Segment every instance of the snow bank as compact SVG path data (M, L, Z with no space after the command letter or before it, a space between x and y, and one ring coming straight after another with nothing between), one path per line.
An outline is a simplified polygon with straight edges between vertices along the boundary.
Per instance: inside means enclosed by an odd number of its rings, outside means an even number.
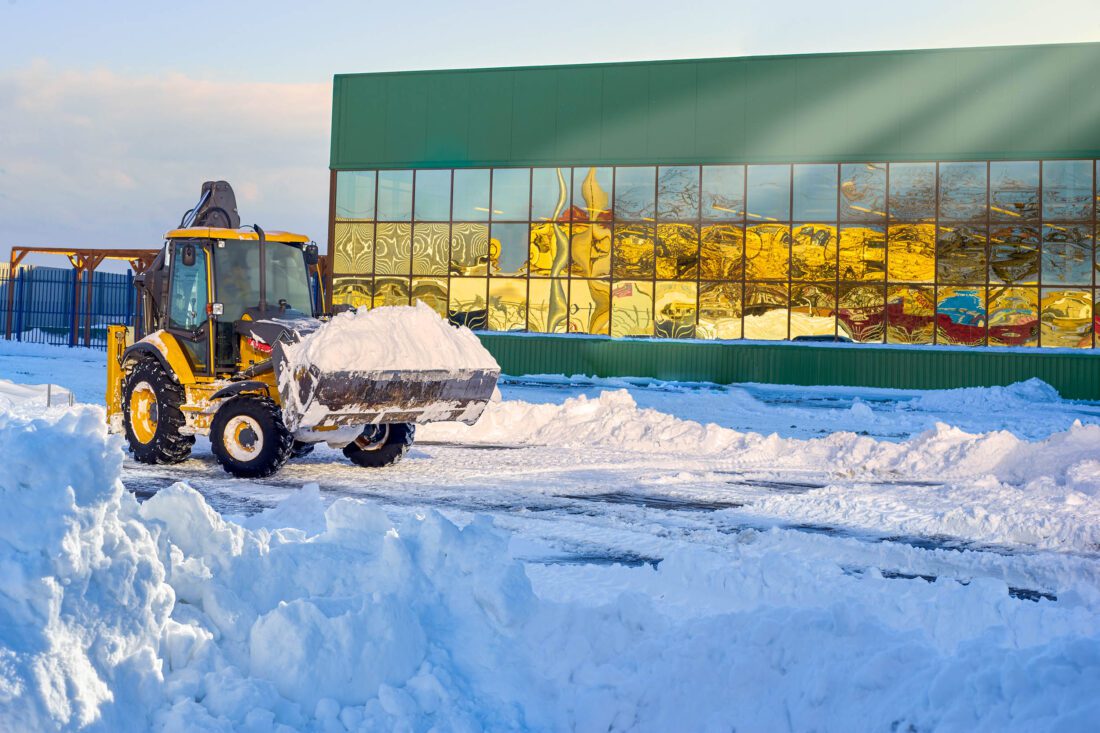
M71 404L72 396L71 392L57 385L35 384L19 384L0 378L0 412L22 412L35 411L40 412L47 407L56 406L65 406Z

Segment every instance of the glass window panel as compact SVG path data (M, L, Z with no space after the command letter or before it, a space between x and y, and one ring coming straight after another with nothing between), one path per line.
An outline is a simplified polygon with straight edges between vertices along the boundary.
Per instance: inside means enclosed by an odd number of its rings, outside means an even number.
M529 331L543 333L566 333L568 314L568 280L561 278L533 279L529 281L528 319L527 327Z
M335 215L338 221L342 219L354 219L373 220L375 211L375 195L376 171L340 171L337 173Z
M699 284L699 312L696 336L703 339L720 339L725 340L740 339L742 335L742 283L717 282Z
M658 224L656 228L657 233L656 254L656 278L663 279L693 280L697 278L699 254L699 228L692 224Z
M936 211L935 163L892 163L889 167L889 214L891 219L916 221L934 219Z
M888 226L888 274L890 282L932 282L935 274L935 226L931 224L904 224Z
M834 224L797 224L792 227L793 233L791 248L791 279L802 281L816 281L835 280L837 276L837 230Z
M369 274L373 272L374 238L374 224L355 223L357 224L336 222L334 228L334 250L333 269L334 273Z
M658 169L658 218L668 220L693 220L699 217L700 170L698 166L669 166Z
M451 170L417 170L415 178L415 221L448 221L450 217Z
M496 278L490 280L488 302L488 329L495 331L522 331L526 329L527 321L527 280L523 278Z
M787 165L755 165L748 168L747 203L746 209L749 222L758 221L790 221L791 167Z
M841 283L838 299L838 333L845 335L853 341L861 343L882 343L884 336L885 310L885 292L882 284Z
M451 277L449 283L448 317L451 323L458 325L463 325L474 330L484 330L487 325L487 311L486 307L487 287L487 279L483 277Z
M611 219L611 196L613 189L613 168L603 167L573 168L573 203L575 220L600 221L607 221Z
M614 230L613 274L615 278L653 278L654 272L655 245L654 241L655 233L653 224L634 223L624 224L616 223Z
M663 338L695 338L697 302L698 293L696 283L657 281L655 287L654 318L655 322L654 331L655 336Z
M413 193L413 170L388 170L379 172L378 177L377 209L378 219L382 221L409 221L412 217Z
M840 221L864 221L875 222L884 221L886 216L886 163L841 164L840 202Z
M784 283L759 283L749 282L745 284L744 309L744 338L755 340L787 340L789 332L788 314L788 285Z
M1081 160L1066 161L1044 161L1042 177L1043 216L1044 220L1064 220L1079 221L1089 219L1093 212L1093 165L1091 161Z
M448 271L450 232L450 224L416 224L413 228L413 275L446 275Z
M940 220L962 221L984 220L987 212L987 164L983 162L944 162L939 165L940 183Z
M706 220L727 221L743 221L745 214L744 210L745 182L745 167L736 165L725 165L721 166L702 166L702 218Z
M1021 161L999 162L995 161L990 163L990 218L994 221L1010 222L1039 219L1039 193L1040 167L1038 161Z
M833 164L809 164L793 166L793 185L794 219L798 221L835 221L837 217L837 166Z
M512 221L528 221L530 198L530 182L531 170L523 167L522 169L495 169L492 174L492 198L493 218L497 220Z
M768 279L787 280L791 239L789 225L767 223L769 224L750 224L747 228L745 250L746 267L746 278L759 280Z
M1036 346L1038 342L1039 324L1039 305L1038 288L1006 287L990 286L989 290L988 305L989 320L988 327L988 343L992 346Z
M1093 246L1092 248L1092 226L1068 224L1064 225L1047 225L1043 227L1042 262L1042 281L1044 285L1092 285Z
M700 277L706 280L740 280L743 274L744 231L740 224L713 224L702 227L700 251Z
M573 333L582 333L598 335L607 335L609 331L610 317L610 282L605 280L571 279L569 285L569 301L568 332Z
M411 228L409 224L383 223L377 225L375 245L375 275L406 275L410 274L411 258Z
M885 277L886 236L885 227L878 225L867 224L855 226L846 226L841 229L839 241L839 258L838 267L840 279L850 281L883 281Z
M450 271L452 275L466 276L487 274L487 266L489 255L489 233L488 226L484 224L468 223L453 223L451 230Z
M448 281L446 277L413 277L411 291L411 299L413 303L418 301L423 302L434 310L442 318L448 318Z
M1039 230L1037 226L1001 224L994 224L990 233L990 281L994 282L1036 284L1039 272Z
M1061 288L1043 288L1041 292L1041 346L1048 347L1092 348L1092 299L1090 290Z
M490 191L490 171L486 169L458 169L454 171L452 221L487 221L489 217Z
M499 224L493 223L490 233L489 253L490 275L520 275L526 273L529 248L529 225L525 223Z
M573 224L571 228L570 271L574 276L590 278L605 278L610 276L611 260L611 225L599 222L588 224Z
M373 289L371 277L350 276L334 275L333 280L333 286L332 300L334 305L347 305L353 308L364 306L368 308L372 307Z
M617 167L615 171L615 201L614 206L615 218L619 220L628 220L637 219L652 220L655 214L656 172L655 167Z
M800 283L791 285L790 324L790 338L794 339L799 336L833 336L836 332L836 287L834 283Z
M403 305L410 305L410 282L408 278L390 277L380 277L375 279L373 307Z
M943 344L977 346L984 345L986 336L986 291L984 287L974 286L959 287L942 286L937 289L937 342Z
M933 340L933 333L935 310L934 289L930 286L916 286L890 285L887 291L886 317L887 317L886 339L888 343L907 344L931 344Z
M572 179L572 172L570 168L536 168L532 172L531 218L535 221L549 221L568 220L575 218L570 215Z
M611 303L612 307L611 328L611 337L635 336L650 336L654 335L653 312L653 303L654 285L652 281L624 280L622 281L613 281L611 285Z
M555 222L531 223L529 233L529 241L530 275L540 277L563 277L567 271L569 256L569 225Z
M987 269L986 256L986 237L984 226L948 226L940 226L937 244L937 273L939 282L957 284L980 283L985 281Z

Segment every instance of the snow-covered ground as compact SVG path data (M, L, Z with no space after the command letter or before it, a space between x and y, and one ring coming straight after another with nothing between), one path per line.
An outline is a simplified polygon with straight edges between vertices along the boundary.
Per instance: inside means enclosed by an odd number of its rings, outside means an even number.
M945 392L709 385L547 377L508 379L478 425L424 427L405 462L383 470L359 469L323 447L261 484L226 477L200 440L192 459L174 467L138 466L105 433L99 408L22 403L11 385L0 408L0 502L0 729L79 728L107 730L459 730L1095 730L1100 703L1100 405L1063 401L1044 383ZM62 385L83 402L102 403L104 363L99 353L0 343L0 379Z

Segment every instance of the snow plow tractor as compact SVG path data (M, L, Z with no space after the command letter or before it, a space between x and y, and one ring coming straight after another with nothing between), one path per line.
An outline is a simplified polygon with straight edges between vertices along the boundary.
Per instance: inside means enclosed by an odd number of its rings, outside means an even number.
M495 389L499 368L375 369L351 363L332 368L333 357L323 359L325 368L288 358L287 353L323 326L320 277L310 284L319 259L317 246L303 235L240 226L234 195L228 182L205 182L199 202L165 238L165 245L150 268L135 278L140 308L133 333L124 326L110 326L107 398L110 431L124 434L135 460L149 464L174 464L189 458L196 435L208 435L214 456L227 472L242 478L261 478L277 472L289 459L309 454L317 443L326 442L361 467L380 467L399 461L413 442L417 423L444 421L476 422Z

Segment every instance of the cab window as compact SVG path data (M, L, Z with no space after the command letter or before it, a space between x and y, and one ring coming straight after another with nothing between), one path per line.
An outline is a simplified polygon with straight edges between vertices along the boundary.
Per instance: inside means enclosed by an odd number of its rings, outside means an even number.
M197 330L206 320L207 293L206 254L203 248L195 246L195 260L193 265L185 266L181 255L182 247L177 245L172 270L170 296L170 306L168 314L169 327L189 331Z

